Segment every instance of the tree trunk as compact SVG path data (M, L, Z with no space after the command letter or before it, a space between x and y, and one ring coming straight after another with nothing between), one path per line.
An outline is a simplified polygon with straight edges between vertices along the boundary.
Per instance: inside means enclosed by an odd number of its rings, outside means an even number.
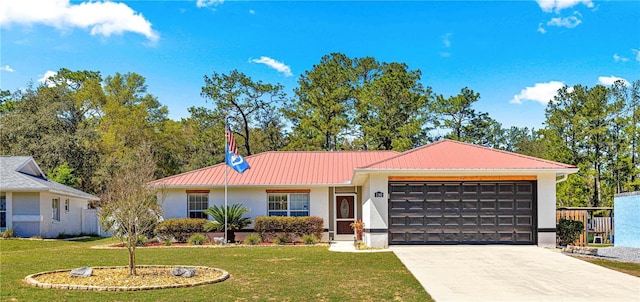
M228 243L233 243L237 242L235 240L235 230L232 230L228 229L227 232L227 240L230 242Z
M136 241L135 243L134 241L132 246L130 241L130 245L128 249L129 253L129 271L131 276L135 276L136 275L135 256L135 247Z

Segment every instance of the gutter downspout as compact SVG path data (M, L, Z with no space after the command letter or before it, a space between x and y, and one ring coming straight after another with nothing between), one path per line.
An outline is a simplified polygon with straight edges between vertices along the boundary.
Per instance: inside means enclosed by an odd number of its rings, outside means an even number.
M568 176L568 174L567 173L563 173L561 178L559 179L556 178L556 184L560 183L567 180Z

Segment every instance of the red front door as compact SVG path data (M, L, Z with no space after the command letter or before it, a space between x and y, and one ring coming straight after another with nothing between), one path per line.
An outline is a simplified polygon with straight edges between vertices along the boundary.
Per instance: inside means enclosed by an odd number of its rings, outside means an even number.
M354 196L342 196L338 195L335 200L336 220L336 235L353 235L354 233L353 229L349 225L355 221L355 200Z

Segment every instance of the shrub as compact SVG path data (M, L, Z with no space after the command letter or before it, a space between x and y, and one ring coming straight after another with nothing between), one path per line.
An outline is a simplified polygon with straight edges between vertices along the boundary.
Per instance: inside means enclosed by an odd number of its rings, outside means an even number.
M312 245L317 243L318 241L318 239L313 235L304 235L301 240L302 240L303 243L307 245Z
M13 228L8 228L4 231L2 231L2 233L0 235L3 239L14 238L15 236L15 229Z
M139 235L136 242L136 246L140 247L141 246L145 246L148 240L148 238L147 237L143 235Z
M167 246L171 246L172 244L172 240L170 239L165 239L164 241L164 245Z
M319 240L321 237L323 230L323 218L313 216L305 217L291 217L269 216L263 216L261 217L256 217L254 223L254 228L260 235L263 241L269 241L277 237L277 234L282 233L286 234L289 237L293 235L301 237L307 235L313 235Z
M557 225L557 236L559 245L564 246L569 245L573 243L577 240L584 229L584 225L583 222L579 221L561 218Z
M277 245L284 245L290 241L289 236L283 233L284 234L282 234L274 239L273 238L273 243Z
M204 227L206 231L223 231L225 228L225 217L226 215L227 234L227 238L231 243L235 242L235 231L240 230L244 228L251 223L251 218L243 216L251 210L242 204L233 204L231 207L227 206L225 211L224 207L215 205L205 210L204 213L212 217L215 220L206 222Z
M204 232L204 226L208 221L207 219L187 218L171 218L158 223L155 229L155 233L161 240L172 239L178 242L185 242L194 234Z
M193 235L189 237L188 242L189 245L202 245L207 241L207 237L204 235L200 233L196 233L198 234L193 234Z
M256 234L249 234L251 235L247 235L244 240L244 243L250 245L257 245L261 242L261 238L260 235Z

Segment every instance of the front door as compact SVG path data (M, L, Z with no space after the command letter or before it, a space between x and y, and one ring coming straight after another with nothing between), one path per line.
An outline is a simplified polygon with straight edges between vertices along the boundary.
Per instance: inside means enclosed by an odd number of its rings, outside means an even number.
M355 221L356 204L355 203L355 196L351 195L336 195L334 208L335 212L335 240L354 240L354 230L349 225Z

